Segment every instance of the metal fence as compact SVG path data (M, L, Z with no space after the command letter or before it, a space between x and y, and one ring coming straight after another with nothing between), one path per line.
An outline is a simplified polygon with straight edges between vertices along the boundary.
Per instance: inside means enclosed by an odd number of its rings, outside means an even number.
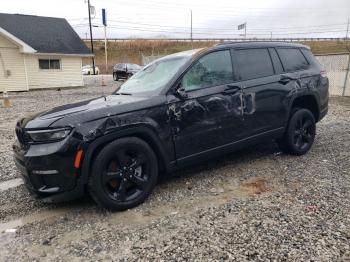
M350 96L350 76L349 72L350 68L349 69L350 63L350 53L344 54L339 54L317 55L316 57L318 60L324 67L327 72L330 84L330 95L343 96Z

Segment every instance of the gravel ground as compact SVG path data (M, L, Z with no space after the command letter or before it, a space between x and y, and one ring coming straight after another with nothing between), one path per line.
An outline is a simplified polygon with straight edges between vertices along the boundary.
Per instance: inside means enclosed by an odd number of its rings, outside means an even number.
M48 205L31 198L22 185L0 193L0 230L17 227L17 232L0 233L0 261L64 261L70 259L74 261L187 260L249 260L260 261L271 260L298 261L303 260L326 261L350 261L350 98L330 98L330 113L318 125L318 133L313 148L306 156L295 157L282 154L274 143L251 147L176 173L174 177L160 183L150 197L143 205L125 212L109 213L100 209L88 198L64 204ZM100 95L98 88L88 87L83 89L56 91L45 91L15 94L13 101L14 107L8 110L1 109L1 162L12 161L7 156L12 139L12 131L15 119L24 113L45 109L44 104L33 99L40 94L47 105L56 105ZM5 180L17 176L10 162L1 169L1 179ZM70 93L76 94L71 98Z

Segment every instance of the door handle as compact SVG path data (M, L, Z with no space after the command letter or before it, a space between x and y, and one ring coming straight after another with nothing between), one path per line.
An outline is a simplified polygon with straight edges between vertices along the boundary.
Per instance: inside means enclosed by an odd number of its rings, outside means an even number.
M222 94L227 95L236 93L239 90L241 90L241 87L237 85L232 85L228 84L226 89L222 92Z
M285 74L283 75L281 75L279 82L279 83L284 84L286 84L293 80L296 81L300 79L298 77Z
M281 76L280 81L279 79L279 83L283 84L284 85L290 82L292 80L290 78Z

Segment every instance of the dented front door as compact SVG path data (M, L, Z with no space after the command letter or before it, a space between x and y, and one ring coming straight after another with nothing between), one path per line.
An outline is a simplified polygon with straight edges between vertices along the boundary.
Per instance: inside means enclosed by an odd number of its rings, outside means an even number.
M241 89L234 94L225 94L224 90L227 89L227 85L214 87L209 89L191 92L186 100L173 99L178 100L169 105L170 121L172 127L177 158L180 159L212 149L232 142L238 140L242 137L243 129L241 110Z
M228 144L241 139L244 132L242 124L242 114L241 110L242 102L242 89L231 84L234 82L231 55L229 50L221 50L207 54L198 60L186 73L180 83L181 87L185 90L188 97L185 99L180 99L173 96L169 96L170 101L169 110L170 121L173 131L174 142L176 153L178 160L182 160L187 158Z

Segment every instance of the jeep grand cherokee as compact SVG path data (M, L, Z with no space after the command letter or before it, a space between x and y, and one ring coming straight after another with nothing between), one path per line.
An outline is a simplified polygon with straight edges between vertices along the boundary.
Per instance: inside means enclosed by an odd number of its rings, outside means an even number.
M142 203L151 192L156 184L158 177L188 165L256 143L275 139L284 152L295 155L304 155L311 147L315 137L317 123L326 115L328 106L328 80L325 73L306 45L272 42L221 43L210 48L175 53L152 62L133 76L111 95L73 104L61 106L20 120L16 126L18 140L13 146L16 162L30 191L47 201L60 201L79 197L87 190L97 203L111 210L124 210Z

